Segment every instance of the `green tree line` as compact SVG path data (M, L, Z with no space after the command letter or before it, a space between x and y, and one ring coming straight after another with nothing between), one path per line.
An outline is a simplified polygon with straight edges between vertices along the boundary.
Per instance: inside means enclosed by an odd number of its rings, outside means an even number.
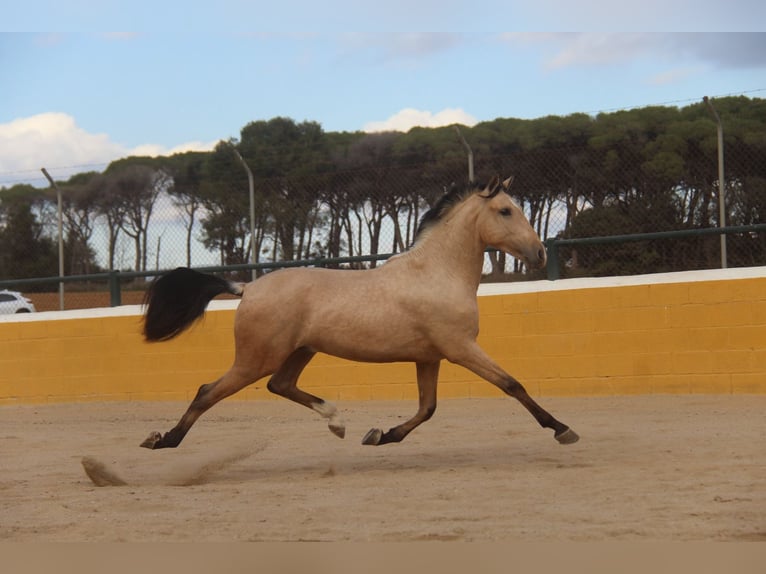
M452 184L467 181L467 156L455 127L415 128L406 133L325 132L319 123L280 117L246 124L237 138L221 142L210 152L194 152L154 158L130 157L113 162L102 172L79 173L59 183L64 199L66 274L87 273L118 266L115 250L119 238L131 242L134 270L152 269L148 239L159 197L170 198L186 228L185 264L194 265L192 243L199 241L225 264L248 262L253 244L257 262L403 251L411 243L421 214ZM591 115L552 116L529 120L502 118L459 129L474 151L476 179L486 179L496 173L515 176L513 192L541 236L581 237L718 226L717 125L702 102L681 108L659 106ZM763 224L766 214L766 100L741 97L716 98L715 106L724 124L727 209L727 225ZM0 279L57 275L55 192L21 185L0 189ZM677 242L661 241L574 250L563 255L573 274L616 274L715 266L717 238ZM732 265L766 264L766 240L762 234L732 237ZM255 237L250 237L248 179L236 150L255 175ZM106 230L107 247L93 245L94 229L99 225ZM498 275L506 270L505 257L494 255L491 263Z

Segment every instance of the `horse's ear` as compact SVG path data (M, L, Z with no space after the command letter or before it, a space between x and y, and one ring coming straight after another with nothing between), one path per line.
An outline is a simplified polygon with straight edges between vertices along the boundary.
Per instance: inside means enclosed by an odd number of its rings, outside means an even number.
M488 192L482 196L488 199L493 197L497 195L501 189L500 185L500 177L496 174L488 183L485 189Z
M514 176L510 176L502 182L502 186L505 192L508 193L511 185L514 179Z

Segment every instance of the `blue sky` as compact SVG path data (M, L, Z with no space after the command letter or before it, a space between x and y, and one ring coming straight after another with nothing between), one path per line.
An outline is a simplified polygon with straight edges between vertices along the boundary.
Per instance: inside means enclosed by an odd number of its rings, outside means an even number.
M362 2L284 2L266 10L252 2L229 0L201 5L175 2L111 1L27 2L22 10L16 2L1 1L7 32L0 34L0 187L24 181L45 185L38 168L45 166L57 179L85 169L102 169L108 161L131 154L159 155L192 149L209 149L219 140L238 136L241 128L250 121L281 116L320 122L326 131L398 129L404 131L413 125L467 124L503 117L534 118L552 114L588 113L657 104L684 105L709 97L737 94L766 98L766 34L752 29L766 22L765 3L733 0L727 3L647 0L633 6L627 18L614 8L615 2L540 0L521 9L515 2L390 1L383 6ZM584 29L588 32L505 32L509 29ZM422 32L408 29L447 28L461 32ZM139 32L106 33L93 30L117 28ZM625 31L626 27L654 30L650 32ZM280 32L252 32L275 27Z

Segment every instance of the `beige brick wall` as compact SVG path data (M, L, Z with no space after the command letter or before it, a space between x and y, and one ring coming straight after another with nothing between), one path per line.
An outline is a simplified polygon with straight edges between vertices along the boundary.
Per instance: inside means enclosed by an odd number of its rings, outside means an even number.
M751 269L739 276L736 271L677 274L618 280L578 280L490 286L479 299L481 322L480 345L535 395L593 395L650 393L766 393L766 269ZM216 380L228 367L233 357L233 309L209 310L203 322L174 341L149 345L141 341L139 308L123 307L115 311L49 313L0 319L0 404L116 400L191 400L200 384ZM300 385L324 398L336 400L417 399L413 364L378 365L354 363L320 355L305 369ZM501 396L498 390L464 369L445 363L441 371L439 393L440 398ZM242 399L270 399L264 380L236 395Z

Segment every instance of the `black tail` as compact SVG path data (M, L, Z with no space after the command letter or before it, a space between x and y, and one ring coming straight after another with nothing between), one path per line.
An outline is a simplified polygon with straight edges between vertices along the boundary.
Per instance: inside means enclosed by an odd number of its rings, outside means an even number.
M218 294L229 293L238 296L242 294L242 286L224 279L185 268L180 267L156 278L149 287L144 297L145 312L144 317L144 336L146 341L165 341L173 338L185 330L203 314L209 302Z

